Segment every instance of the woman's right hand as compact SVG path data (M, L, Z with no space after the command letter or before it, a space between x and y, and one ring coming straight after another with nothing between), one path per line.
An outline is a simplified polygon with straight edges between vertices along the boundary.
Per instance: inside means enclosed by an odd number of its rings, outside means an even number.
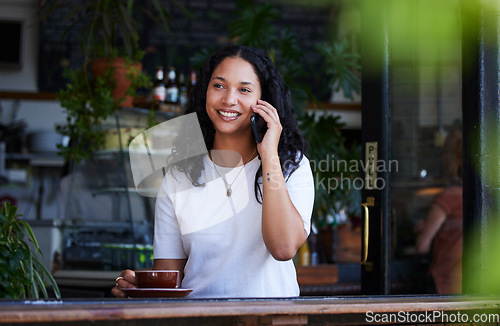
M127 288L136 287L136 282L135 271L131 270L125 270L121 272L120 276L116 278L115 285L114 289L112 287L111 293L116 297L122 297L122 298L126 297L126 295L122 290L121 292L120 288Z

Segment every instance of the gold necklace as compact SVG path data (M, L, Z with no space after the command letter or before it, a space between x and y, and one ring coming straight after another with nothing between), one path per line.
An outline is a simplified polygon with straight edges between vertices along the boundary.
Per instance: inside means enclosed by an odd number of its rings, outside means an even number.
M234 179L230 184L223 178L217 169L215 164L212 159L212 163L217 174L223 181L225 184L227 188L226 194L228 198L229 197L232 195L232 188L231 188L234 183L244 168L246 164L248 164L252 159L256 152L256 148L254 151L247 162L243 164L243 165Z

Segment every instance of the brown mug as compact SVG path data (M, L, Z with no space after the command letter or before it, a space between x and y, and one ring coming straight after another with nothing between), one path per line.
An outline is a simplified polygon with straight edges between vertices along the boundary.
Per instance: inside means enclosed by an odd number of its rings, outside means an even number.
M142 288L178 288L180 284L179 271L175 270L137 270L135 272L137 287Z

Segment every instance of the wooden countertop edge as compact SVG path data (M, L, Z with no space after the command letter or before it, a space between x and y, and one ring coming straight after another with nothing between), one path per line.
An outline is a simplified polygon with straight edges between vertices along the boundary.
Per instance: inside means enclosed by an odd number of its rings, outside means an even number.
M126 300L113 300L90 303L67 303L49 300L46 304L39 300L32 303L26 301L18 304L12 303L4 304L0 303L0 323L57 322L62 322L98 320L119 320L206 317L251 316L299 315L353 314L364 315L369 311L376 313L396 313L400 311L417 312L442 310L447 311L494 310L498 313L500 305L500 297L490 298L432 297L378 298L371 297L367 298L287 299L274 300L270 299L254 300L170 300L150 302L145 302L136 299Z

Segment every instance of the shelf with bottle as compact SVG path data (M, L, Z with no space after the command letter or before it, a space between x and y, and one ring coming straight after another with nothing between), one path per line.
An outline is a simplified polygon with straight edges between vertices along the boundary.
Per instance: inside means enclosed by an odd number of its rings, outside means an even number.
M154 85L151 92L151 96L155 110L162 112L167 112L180 114L184 112L187 106L189 90L196 81L196 74L190 73L190 80L189 84L184 73L178 73L176 67L170 66L166 71L163 66L158 66L155 73Z

